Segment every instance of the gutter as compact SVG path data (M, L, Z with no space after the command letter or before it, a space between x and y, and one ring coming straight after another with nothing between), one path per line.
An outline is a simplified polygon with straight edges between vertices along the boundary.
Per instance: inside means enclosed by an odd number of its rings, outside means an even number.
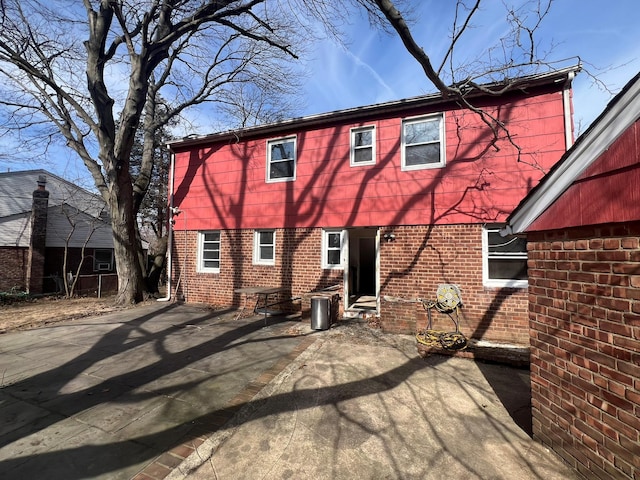
M169 145L169 147L171 153L170 160L169 185L168 228L168 232L167 253L166 257L167 265L167 289L165 297L157 299L157 301L166 302L171 299L171 285L172 263L173 224L173 217L176 211L175 207L173 205L173 200L175 161L175 154Z
M294 118L273 123L203 135L191 135L168 143L170 149L176 151L222 141L237 141L241 138L245 139L263 136L274 135L294 129L307 128L324 125L329 120L336 122L347 122L358 121L375 116L396 114L419 108L441 108L445 105L455 103L455 99L445 99L440 92L431 94L377 104ZM571 80L582 67L577 65L550 72L526 76L508 80L514 82L513 87L503 95L516 94L527 91L533 88L549 86L564 81L566 89ZM495 97L478 89L471 89L465 93L465 98L483 98L490 99ZM506 80L502 82L495 82L482 85L485 90L501 90Z
M575 71L570 71L567 76L564 87L562 91L563 102L564 118L565 142L565 151L569 150L573 144L573 128L571 105L571 85L575 75Z

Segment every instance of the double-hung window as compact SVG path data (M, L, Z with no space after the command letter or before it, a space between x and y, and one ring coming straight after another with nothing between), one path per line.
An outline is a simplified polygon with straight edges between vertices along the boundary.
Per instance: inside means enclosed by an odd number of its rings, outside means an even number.
M208 273L220 273L220 243L221 245L220 231L203 231L198 233L197 267L197 272Z
M500 236L500 226L486 226L483 230L483 282L486 287L507 287L524 288L528 285L527 276L527 260L526 239L512 235Z
M258 230L254 232L254 249L253 256L254 264L267 265L275 265L275 258L276 234L275 230Z
M423 117L402 120L402 170L414 170L430 168L439 168L445 166L444 123L442 114L436 114Z
M342 259L343 255L344 237L344 231L340 230L323 230L322 249L322 268L327 269L342 269L343 267Z
M267 182L278 182L295 180L296 172L296 137L289 137L285 138L270 140L267 143Z
M375 164L376 159L375 146L375 128L371 126L370 126L351 129L351 138L350 161L350 166L371 165Z

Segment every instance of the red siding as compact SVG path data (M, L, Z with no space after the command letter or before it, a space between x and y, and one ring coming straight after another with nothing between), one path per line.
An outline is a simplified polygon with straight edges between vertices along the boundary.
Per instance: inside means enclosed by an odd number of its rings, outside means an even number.
M537 182L541 176L564 152L562 96L557 92L513 100L505 105L487 108L506 123L513 138L522 151L520 164L516 162L516 148L503 138L494 147L489 146L490 131L475 114L464 110L449 111L445 113L446 168L401 172L400 149L401 118L375 118L354 124L329 125L325 128L288 132L297 135L297 174L294 182L265 183L267 137L230 144L222 144L176 153L174 204L186 213L176 218L175 230L222 229L237 228L396 225L446 224L502 220ZM350 128L358 125L376 125L377 154L376 165L353 167L349 166ZM425 111L409 111L405 117L429 113Z
M640 217L640 119L615 141L612 146L597 159L564 194L529 227L528 231L535 231L619 222L638 221Z

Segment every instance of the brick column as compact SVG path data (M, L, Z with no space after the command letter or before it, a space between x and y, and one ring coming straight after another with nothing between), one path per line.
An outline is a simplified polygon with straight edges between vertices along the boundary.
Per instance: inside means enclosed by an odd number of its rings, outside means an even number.
M46 231L49 193L46 189L46 176L40 175L38 179L38 188L33 193L31 220L31 232L27 266L27 292L31 294L42 294L43 286L44 267L46 240Z

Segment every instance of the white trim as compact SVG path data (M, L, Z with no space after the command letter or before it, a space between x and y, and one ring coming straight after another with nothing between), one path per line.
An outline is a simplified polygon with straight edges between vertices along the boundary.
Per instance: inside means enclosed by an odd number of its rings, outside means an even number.
M369 165L376 165L376 130L375 125L365 125L367 126L354 127L350 129L350 166L355 167ZM355 134L365 131L371 131L371 146L359 147L355 146ZM372 155L371 160L364 162L355 162L355 153L357 149L363 149L365 148L371 148L371 153Z
M265 175L266 183L271 183L295 181L296 180L297 162L297 135L271 139L267 140L266 165L266 170ZM270 174L271 160L271 144L288 143L293 142L293 174L291 177L271 178Z
M537 218L564 193L569 186L617 140L640 116L640 80L638 78L622 96L611 102L605 111L563 157L557 167L543 179L542 183L518 207L513 215L509 217L505 233L518 233L526 231Z
M490 231L502 233L499 225L484 225L482 229L482 266L483 286L489 288L528 288L528 279L493 279L489 278L489 245L488 234ZM527 261L527 254L525 250L524 256L516 255L503 257L506 259L522 259Z
M445 117L444 112L438 113L415 117L403 118L401 122L401 171L410 171L426 169L443 168L446 163L445 126ZM434 121L435 120L439 121L439 137L438 141L439 145L439 162L407 166L406 163L406 154L405 125L409 124L413 124L430 121ZM429 142L430 144L434 144L437 142Z
M220 273L221 255L221 234L220 230L209 230L205 231L198 231L197 244L197 259L196 272L201 273ZM204 264L204 257L203 255L204 251L205 235L211 233L217 233L219 237L218 242L218 267L206 267Z
M344 269L345 259L346 240L345 230L337 229L322 229L322 240L321 265L323 269L338 270ZM340 263L336 265L327 263L328 239L329 234L336 234L336 233L340 235L340 244L339 248L340 254Z
M253 263L253 264L258 265L266 265L271 266L275 265L276 251L276 229L258 229L254 231ZM271 232L273 235L273 241L271 245L273 249L273 259L262 259L260 253L260 234L265 232Z

